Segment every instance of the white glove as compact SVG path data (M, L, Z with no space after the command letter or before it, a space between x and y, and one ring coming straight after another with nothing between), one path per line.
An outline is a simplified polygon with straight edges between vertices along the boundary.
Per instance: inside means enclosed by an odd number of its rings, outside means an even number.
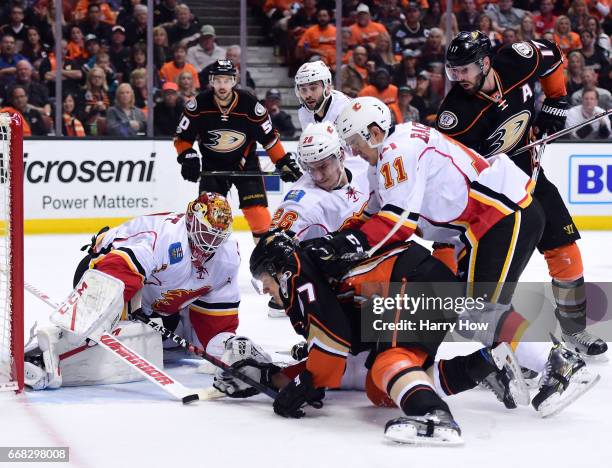
M272 376L280 371L280 367L273 364L270 355L248 338L243 336L234 336L225 341L225 351L221 358L222 361L243 374L264 385L270 386ZM257 394L260 391L240 380L233 377L223 370L218 369L215 375L213 386L220 391L233 398L246 398Z

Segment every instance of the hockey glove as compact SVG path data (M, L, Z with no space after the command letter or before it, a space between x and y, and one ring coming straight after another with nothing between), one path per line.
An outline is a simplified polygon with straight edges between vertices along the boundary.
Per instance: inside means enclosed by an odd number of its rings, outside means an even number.
M302 408L307 404L315 408L320 409L323 405L322 401L325 396L325 390L322 388L315 388L313 382L312 375L309 371L305 371L297 377L280 391L274 401L273 406L274 412L281 416L289 418L302 418L305 414Z
M295 182L303 175L298 165L293 156L293 153L289 152L275 163L276 169L281 173L280 175L281 179L285 182Z
M200 159L198 154L193 148L189 148L181 153L177 158L177 160L181 165L181 174L184 179L191 182L198 182L200 175Z
M365 252L369 247L367 239L364 233L358 230L345 230L330 234L321 238L313 239L302 244L303 247L313 256L325 262L340 260L355 260L365 257Z
M599 127L598 134L599 138L606 139L610 134L610 129L602 122L601 122Z
M546 98L543 103L542 108L534 123L535 130L537 138L541 138L545 132L549 135L559 131L565 127L565 123L567 116L567 112L568 102L565 96L558 98Z
M243 374L247 375L267 387L272 387L272 377L279 372L281 368L271 363L260 362L252 358L248 358L232 364L232 368L239 371ZM256 388L252 387L238 379L233 377L228 372L222 372L214 378L213 387L232 398L247 398L260 393Z

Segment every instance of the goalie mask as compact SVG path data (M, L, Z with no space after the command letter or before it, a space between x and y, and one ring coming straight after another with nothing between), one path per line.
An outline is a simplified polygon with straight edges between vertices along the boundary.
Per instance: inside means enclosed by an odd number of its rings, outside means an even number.
M216 193L204 192L197 199L189 203L186 212L186 225L190 248L192 253L192 261L196 267L200 267L230 235L233 220L231 208L226 198Z

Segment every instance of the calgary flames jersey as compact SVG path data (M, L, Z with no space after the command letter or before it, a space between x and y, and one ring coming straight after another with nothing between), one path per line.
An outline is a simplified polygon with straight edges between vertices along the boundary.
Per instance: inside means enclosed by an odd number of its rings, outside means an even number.
M327 104L327 108L323 118L316 117L314 113L309 111L303 106L298 109L298 116L302 130L306 129L307 126L312 123L319 122L328 121L333 123L341 112L345 105L350 102L350 98L340 91L332 90L331 93L331 97Z
M243 90L235 89L233 99L229 107L223 110L216 104L213 91L209 90L199 94L196 98L187 102L175 134L174 143L178 154L191 147L197 139L204 168L211 170L239 169L243 165L248 154L255 150L256 142L260 143L274 162L283 157L285 152L280 142L278 132L274 129L269 115L265 107L251 94Z
M424 239L451 243L456 236L468 237L462 241L472 242L481 238L500 219L531 203L531 179L504 154L494 156L488 160L434 129L417 123L411 122L393 127L383 144L377 165L378 177L378 192L382 209L359 228L367 235L371 247L380 242L395 225L404 211L408 211L408 217L386 243L402 242L408 239L418 227Z
M347 184L329 192L318 187L308 175L304 175L300 180L293 185L276 211L272 221L272 226L293 232L301 240L305 240L323 236L330 232L340 230L353 220L366 216L366 208L373 195L368 179L370 167L365 161L358 157L350 156L345 159L344 166L349 180Z
M237 279L240 261L237 241L231 237L224 242L205 263L202 268L196 269L192 263L184 215L180 213L162 213L135 218L99 236L95 251L103 254L93 259L94 267L123 281L125 285L124 297L127 302L140 290L143 310L147 313L156 312L164 315L177 313L188 307L192 325L204 347L211 337L222 331L234 331L238 323L238 308L240 297Z
M480 92L474 95L468 94L457 82L452 88L443 101L439 109L436 124L437 129L487 157L499 153L508 153L528 143L531 136L530 129L534 120L536 87L539 81L547 97L560 97L566 94L562 63L562 55L556 44L546 40L535 40L516 43L502 49L492 58L492 68L497 90L490 95ZM526 172L531 173L529 153L524 153L517 162Z

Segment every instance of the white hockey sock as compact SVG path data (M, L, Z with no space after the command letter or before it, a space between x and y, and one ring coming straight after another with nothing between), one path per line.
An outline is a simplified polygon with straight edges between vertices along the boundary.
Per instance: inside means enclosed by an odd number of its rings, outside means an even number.
M540 373L544 370L548 357L552 345L548 342L528 342L520 341L515 351L516 356L520 365L527 368Z

